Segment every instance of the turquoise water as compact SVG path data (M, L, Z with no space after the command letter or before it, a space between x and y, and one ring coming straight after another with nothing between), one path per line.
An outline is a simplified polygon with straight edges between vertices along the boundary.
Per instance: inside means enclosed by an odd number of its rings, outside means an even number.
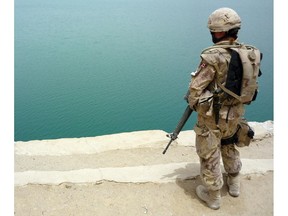
M157 129L173 131L186 106L183 96L186 92L190 78L190 74L198 65L200 51L211 44L211 38L206 26L207 18L212 11L223 6L234 8L242 18L243 26L239 35L240 41L257 46L265 54L261 65L263 75L260 80L260 92L256 102L248 107L245 116L249 121L258 121L273 120L273 1L223 0L219 1L165 0L56 0L43 1L31 0L15 0L15 141L93 136L131 131ZM184 128L190 130L195 122L195 113Z

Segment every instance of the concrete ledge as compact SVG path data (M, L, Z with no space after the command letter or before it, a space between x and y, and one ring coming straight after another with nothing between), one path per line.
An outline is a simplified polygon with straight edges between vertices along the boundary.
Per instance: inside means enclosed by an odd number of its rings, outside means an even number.
M48 140L39 140L23 142L21 141L15 143L15 153L18 155L29 155L48 156L46 155L55 156L67 155L84 154L93 154L108 151L110 150L140 148L143 147L158 148L164 146L167 142L166 132L159 130L150 130L148 131L143 131L123 133L93 137L79 138L68 138Z
M15 172L15 186L21 186L29 184L48 184L57 185L65 182L82 184L93 183L104 181L108 181L130 183L144 183L148 182L161 183L173 182L177 179L181 180L194 177L199 175L199 163L188 163L185 162L181 163L175 163L146 166L109 168L87 169L64 171L35 171ZM273 159L258 159L254 160L248 159L242 159L243 167L241 171L242 174L258 173L264 173L273 170Z
M31 155L46 156L48 155L53 156L69 155L84 154L93 154L113 150L122 149L145 148L162 148L166 146L169 140L166 136L167 132L160 130L151 130L147 131L142 131L122 133L102 136L81 138L68 138L49 140L39 140L23 142L19 141L15 143L15 155L24 155L33 156ZM262 139L272 134L273 132L273 121L267 121L262 123L250 122L249 123L255 130L255 139ZM180 132L179 138L175 141L178 145L185 146L195 146L195 134L193 130L189 130Z

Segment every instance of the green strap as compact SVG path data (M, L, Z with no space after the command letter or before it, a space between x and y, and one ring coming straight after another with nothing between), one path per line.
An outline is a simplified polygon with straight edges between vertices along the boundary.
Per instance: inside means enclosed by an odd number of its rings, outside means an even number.
M217 85L224 91L228 94L240 101L242 103L241 97L228 89L217 80L216 81Z

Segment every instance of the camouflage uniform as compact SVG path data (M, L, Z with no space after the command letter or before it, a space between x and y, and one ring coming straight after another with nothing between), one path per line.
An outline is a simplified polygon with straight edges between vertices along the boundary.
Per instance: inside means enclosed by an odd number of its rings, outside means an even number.
M213 111L213 98L212 100L213 91L218 88L217 85L217 81L224 85L225 85L229 63L231 58L228 49L220 48L215 48L202 51L201 58L202 60L196 72L192 74L192 79L189 86L190 92L188 99L190 107L198 112L198 117L197 123L194 128L196 135L196 147L197 153L200 159L201 170L200 171L203 183L208 190L219 190L223 185L223 180L220 163L221 155L225 171L232 174L240 172L242 164L241 162L239 153L233 144L221 145L221 139L225 139L231 137L236 133L238 124L244 113L244 105L231 97L227 98L222 103L219 113L219 121L216 125L215 118L215 111ZM229 41L223 41L216 44L229 44Z

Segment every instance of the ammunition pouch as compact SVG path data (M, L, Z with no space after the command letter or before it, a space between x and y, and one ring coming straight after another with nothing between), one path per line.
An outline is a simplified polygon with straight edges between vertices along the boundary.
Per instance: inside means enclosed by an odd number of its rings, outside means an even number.
M253 129L250 127L246 121L247 120L242 119L239 124L239 129L236 134L237 134L238 138L238 142L235 144L239 147L242 147L249 146L251 141L253 138L255 133Z
M205 90L199 98L198 103L196 109L196 110L200 116L201 115L206 116L204 115L212 116L212 109L213 99L213 95L209 90Z
M238 125L238 127L236 133L231 137L225 139L221 139L221 145L236 144L236 146L241 147L249 146L252 139L253 139L254 135L255 134L253 130L243 118Z

